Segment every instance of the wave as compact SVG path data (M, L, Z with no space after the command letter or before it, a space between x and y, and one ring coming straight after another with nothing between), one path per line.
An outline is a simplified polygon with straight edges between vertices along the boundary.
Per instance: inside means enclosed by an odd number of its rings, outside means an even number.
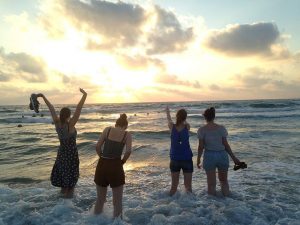
M255 108L282 108L291 107L297 105L297 104L293 102L290 102L286 103L257 103L249 104L250 107Z
M46 117L26 117L22 118L10 118L0 119L0 123L17 123L21 124L24 123L26 124L31 123L48 123L46 124L52 123L52 118Z
M17 177L13 178L1 179L0 180L1 183L12 184L21 183L25 184L36 183L42 182L42 180L29 178L25 177Z
M273 115L265 115L259 114L251 115L247 114L245 115L241 115L235 114L237 115L226 115L216 116L216 119L229 119L227 118L234 119L255 119L259 120L266 119L271 119L288 118L300 118L300 114L291 114Z
M13 113L18 112L20 111L8 109L0 109L0 113Z

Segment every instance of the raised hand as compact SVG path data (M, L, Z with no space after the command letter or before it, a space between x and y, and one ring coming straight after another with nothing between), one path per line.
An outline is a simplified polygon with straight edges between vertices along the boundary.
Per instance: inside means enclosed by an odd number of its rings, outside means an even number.
M39 93L35 96L40 97L42 97L45 96L41 93Z
M80 92L85 95L87 95L87 91L86 93L82 88L79 88Z

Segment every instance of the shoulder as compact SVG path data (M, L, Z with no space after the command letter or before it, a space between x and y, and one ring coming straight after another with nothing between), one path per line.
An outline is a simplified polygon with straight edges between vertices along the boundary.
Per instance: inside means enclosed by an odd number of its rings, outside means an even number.
M107 127L105 128L104 129L102 133L104 134L107 134L108 132L111 128L112 127Z
M220 124L216 124L218 128L218 129L225 130L226 130L225 126Z
M227 136L228 134L228 132L224 125L219 125L218 123L218 128L224 136Z
M205 127L206 126L203 126L199 128L197 132L197 134L198 138L202 138L201 139L204 137Z
M174 123L171 121L169 121L168 126L170 130L172 130L174 126Z
M190 129L190 124L186 122L186 127L189 131Z
M126 135L125 139L126 137L126 142L131 141L132 141L132 136L131 132L127 131L125 131L125 137Z

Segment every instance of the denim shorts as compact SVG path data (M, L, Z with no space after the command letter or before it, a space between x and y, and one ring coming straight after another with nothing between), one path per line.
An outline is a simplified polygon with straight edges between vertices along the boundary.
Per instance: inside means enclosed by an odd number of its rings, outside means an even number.
M203 163L203 167L205 170L206 171L211 171L216 169L217 168L222 171L228 171L229 165L229 160L228 153L225 151L209 151L205 150L204 153Z
M170 163L170 168L171 172L180 172L181 168L182 169L184 173L192 173L193 171L193 161L191 160L171 160Z

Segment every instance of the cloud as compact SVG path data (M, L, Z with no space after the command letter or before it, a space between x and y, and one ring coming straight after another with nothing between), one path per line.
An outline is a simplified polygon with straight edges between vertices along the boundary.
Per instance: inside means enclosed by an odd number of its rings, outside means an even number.
M164 10L158 6L155 6L155 16L157 17L157 21L148 38L148 42L152 45L147 51L148 54L158 54L174 52L179 52L186 49L187 45L193 38L193 28L183 29L175 14L173 12Z
M267 70L259 68L251 68L243 74L239 74L234 77L236 84L234 88L239 91L247 93L253 96L258 96L261 98L290 98L299 97L300 84L300 80L291 80L285 79L289 76L279 71L273 70Z
M175 75L159 74L161 75L157 75L155 81L159 83L173 85L177 85L186 86L194 88L200 88L201 86L199 82L198 81L190 82L192 81L182 80L180 79Z
M278 57L280 58L289 56L289 51L280 43L283 39L278 29L276 24L264 22L249 24L243 24L229 25L224 29L212 31L210 33L205 41L205 45L209 48L222 53L234 56L239 56L260 55Z
M103 44L105 45L109 44L112 46L131 46L135 44L142 32L141 27L146 20L146 14L144 9L138 5L135 5L119 1L116 3L105 1L90 0L88 4L77 0L74 1L64 0L61 2L64 15L67 16L78 29L84 32L89 32L94 34L101 35L101 42L99 46ZM89 46L92 47L90 42Z
M65 89L72 90L76 93L78 88L80 87L90 92L98 92L101 88L101 86L94 84L91 82L91 78L88 76L83 75L79 77L71 76L73 77L60 73L62 74L58 74L61 78Z
M212 91L216 91L221 90L221 87L220 86L215 84L211 84L209 87Z
M165 70L166 68L165 64L159 59L147 56L139 55L133 55L133 56L122 54L124 55L117 55L117 60L119 63L119 64L128 69L135 70L143 70L148 68L152 66L161 70Z
M80 36L84 37L87 49L95 51L106 51L117 50L135 47L139 48L143 54L160 54L178 52L185 50L188 44L194 38L193 27L184 28L174 13L161 8L158 6L148 6L144 9L141 5L119 1L115 2L91 0L90 1L70 0L54 0L44 6L39 21L43 28L54 38L63 38L70 29L70 25L74 29L80 32Z
M193 100L195 101L201 99L207 99L208 97L201 92L197 92L189 90L174 88L169 88L158 86L154 87L147 87L135 94L135 96L139 101L144 102L148 101L153 102L164 102L172 100L181 101L189 101Z
M0 61L1 69L0 73L3 81L7 81L16 78L24 80L28 82L33 82L31 83L40 82L47 82L46 66L45 62L41 58L32 56L28 54L24 53L10 53L6 54L3 49L0 49Z
M5 82L10 80L10 79L9 75L4 73L0 70L0 82Z

